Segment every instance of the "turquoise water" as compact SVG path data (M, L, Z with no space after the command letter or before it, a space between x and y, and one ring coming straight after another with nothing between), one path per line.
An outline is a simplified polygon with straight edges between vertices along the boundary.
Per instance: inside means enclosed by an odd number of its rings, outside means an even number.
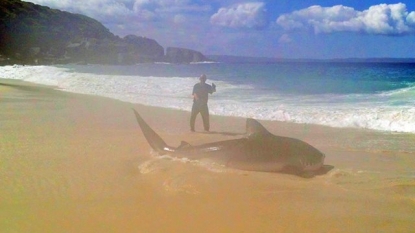
M210 97L209 104L211 113L219 115L249 117L266 120L274 120L301 123L321 124L336 127L346 127L363 128L388 131L415 133L415 64L358 63L288 62L286 63L205 63L185 65L165 64L140 64L132 66L70 65L53 67L49 66L16 66L0 67L0 72L6 77L55 86L62 90L104 96L131 102L190 111L192 86L198 81L198 76L203 73L208 75L208 83L214 82L217 86L217 92Z
M300 63L288 62L286 63L278 63L256 64L251 63L233 64L207 63L188 65L158 64L148 64L122 67L116 66L101 66L100 69L94 70L93 66L75 66L73 70L77 72L84 72L88 73L93 72L99 74L151 76L158 77L192 77L197 76L202 73L208 74L211 79L224 81L236 84L244 84L251 85L259 90L268 90L276 93L301 95L316 94L369 94L402 89L415 86L415 64L387 64L365 63L325 63L321 62L305 63Z

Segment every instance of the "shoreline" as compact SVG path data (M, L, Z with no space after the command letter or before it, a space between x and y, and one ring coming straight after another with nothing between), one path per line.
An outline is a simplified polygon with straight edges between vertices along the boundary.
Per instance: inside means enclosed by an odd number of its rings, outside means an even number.
M127 103L107 98L59 91L50 87L14 80L0 79L0 106L3 110L0 114L0 177L0 187L0 230L7 232L98 232L238 232L242 231L259 232L297 232L301 231L318 232L330 231L343 232L412 232L415 213L415 174L411 165L415 164L415 153L412 149L415 136L410 134L389 134L368 130L332 128L324 126L265 121L260 121L273 134L297 138L314 146L326 154L326 163L335 167L327 174L308 179L285 174L253 172L229 169L216 165L173 160L168 158L160 159L153 155L134 118L131 108L136 109L153 129L170 145L179 145L183 139L193 145L239 137L245 132L245 119L234 117L211 116L212 134L190 133L188 124L189 112ZM198 116L196 130L201 128L201 120Z
M338 128L349 128L375 130L380 132L415 133L412 122L414 117L410 98L404 99L404 93L412 89L399 88L385 93L387 97L378 96L374 93L370 94L371 101L349 105L354 98L353 95L339 96L335 98L347 98L343 101L326 102L325 96L315 95L310 96L313 101L307 104L300 99L308 100L307 96L299 95L300 100L291 100L290 95L283 95L277 102L267 101L258 104L240 99L244 94L237 91L243 91L245 86L234 85L223 79L225 87L223 94L217 95L210 100L210 106L211 114L216 114L224 116L238 116L253 117L257 116L257 120L264 120L302 123L310 125L314 124ZM132 103L140 103L151 106L167 107L171 106L177 109L190 110L191 102L191 97L184 94L190 92L188 85L189 81L185 77L176 79L172 83L169 77L168 70L171 68L180 73L176 68L168 66L157 67L144 65L145 69L161 69L160 79L154 79L144 75L137 79L130 74L140 74L140 66L133 66L125 67L125 72L117 73L117 75L126 75L125 79L120 79L113 76L115 67L122 68L117 66L75 66L28 66L8 67L3 69L3 78L24 80L49 85L55 85L67 92L104 96ZM266 97L265 92L259 91L261 98ZM298 104L289 104L293 101L299 101ZM393 102L403 102L395 106ZM356 97L357 103L363 100ZM376 99L383 102L381 106ZM248 94L249 99L255 97ZM80 72L72 73L71 70ZM100 74L108 74L101 77ZM141 96L141 92L147 93Z

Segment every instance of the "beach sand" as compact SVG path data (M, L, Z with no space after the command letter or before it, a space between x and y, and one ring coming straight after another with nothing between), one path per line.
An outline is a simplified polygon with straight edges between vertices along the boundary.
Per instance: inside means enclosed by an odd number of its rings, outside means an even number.
M245 119L228 117L211 116L211 133L190 133L188 124L189 112L142 106L104 98L63 92L47 87L11 80L0 80L0 232L234 232L415 232L415 135L351 129L338 129L320 126L261 121L268 130L277 135L293 137L306 141L326 154L326 164L334 167L327 174L309 178L304 178L287 174L253 172L230 169L216 164L159 158L151 153L151 149L142 134L131 109L136 109L153 129L170 145L176 146L183 140L195 145L213 141L231 139L241 137L245 130ZM200 116L197 120L197 128L202 129Z

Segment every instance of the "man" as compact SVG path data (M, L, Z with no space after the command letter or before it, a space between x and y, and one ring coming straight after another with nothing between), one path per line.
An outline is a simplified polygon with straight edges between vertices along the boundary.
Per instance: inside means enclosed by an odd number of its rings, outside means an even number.
M203 74L199 77L200 82L194 85L192 94L193 96L193 103L190 121L190 127L192 132L196 131L195 130L195 123L196 117L200 112L202 117L203 122L204 130L208 132L210 127L209 120L209 112L207 102L208 104L208 94L213 94L211 93L216 92L216 87L214 83L211 84L213 85L206 84L206 82L207 78L205 74Z

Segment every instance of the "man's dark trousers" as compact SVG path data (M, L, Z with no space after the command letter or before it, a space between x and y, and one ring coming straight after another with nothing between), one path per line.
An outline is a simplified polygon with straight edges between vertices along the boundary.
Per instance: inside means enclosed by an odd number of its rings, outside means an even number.
M204 128L205 131L209 131L210 126L209 121L209 112L207 102L206 104L202 103L193 102L192 110L190 122L190 127L193 132L195 128L195 123L197 115L200 113L202 117Z

